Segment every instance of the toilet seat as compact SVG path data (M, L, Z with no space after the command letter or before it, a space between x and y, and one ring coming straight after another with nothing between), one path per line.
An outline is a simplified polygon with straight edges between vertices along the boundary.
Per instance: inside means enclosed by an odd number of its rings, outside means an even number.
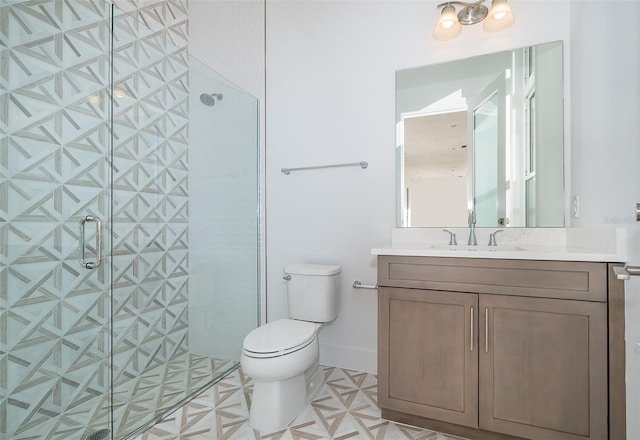
M311 322L301 321L290 319L281 319L266 324L259 327L250 332L245 338L243 344L243 351L246 356L254 358L270 358L283 356L301 349L311 344L316 337L318 325Z

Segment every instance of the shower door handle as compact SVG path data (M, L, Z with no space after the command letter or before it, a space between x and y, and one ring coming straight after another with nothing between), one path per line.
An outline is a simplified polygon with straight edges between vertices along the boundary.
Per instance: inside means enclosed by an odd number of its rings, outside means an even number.
M91 215L87 215L79 221L79 252L80 256L79 261L80 265L88 269L93 269L99 267L102 263L102 221L97 217ZM96 224L96 258L95 262L86 261L85 256L85 237L86 223L89 223L92 222Z

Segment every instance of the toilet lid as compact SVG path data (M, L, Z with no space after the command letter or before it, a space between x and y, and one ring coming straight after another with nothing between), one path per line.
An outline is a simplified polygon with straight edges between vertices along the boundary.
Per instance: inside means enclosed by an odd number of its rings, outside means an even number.
M302 348L312 342L316 335L317 325L314 323L289 319L281 319L261 326L250 332L244 339L243 348L249 355L256 357L274 357L283 355Z

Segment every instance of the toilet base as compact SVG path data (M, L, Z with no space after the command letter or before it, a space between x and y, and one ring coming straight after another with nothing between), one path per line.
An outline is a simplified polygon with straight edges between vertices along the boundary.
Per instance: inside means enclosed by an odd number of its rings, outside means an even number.
M250 427L261 432L273 432L285 429L301 413L308 402L317 396L324 383L324 373L317 363L304 373L289 379L281 381L266 382L258 381L254 382L253 393L251 403L249 422Z
M306 403L306 393L305 378L304 373L292 378L281 381L269 382L260 382L256 381L254 385L250 411L249 424L253 429L264 432L272 432L285 429L288 425L300 412Z
M305 405L315 398L324 384L325 381L323 368L322 370L317 362L315 365L310 368L305 372L306 395L307 397L305 403Z

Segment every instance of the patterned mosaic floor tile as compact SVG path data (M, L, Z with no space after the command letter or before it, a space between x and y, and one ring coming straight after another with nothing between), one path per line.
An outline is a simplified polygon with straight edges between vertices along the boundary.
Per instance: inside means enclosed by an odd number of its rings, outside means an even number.
M380 440L465 440L458 437L416 427L401 424L382 419L377 403L377 377L371 374L324 366L326 382L318 395L286 429L269 433L255 431L248 426L250 399L253 381L238 369L182 407L134 439L136 440L338 440L357 439Z

